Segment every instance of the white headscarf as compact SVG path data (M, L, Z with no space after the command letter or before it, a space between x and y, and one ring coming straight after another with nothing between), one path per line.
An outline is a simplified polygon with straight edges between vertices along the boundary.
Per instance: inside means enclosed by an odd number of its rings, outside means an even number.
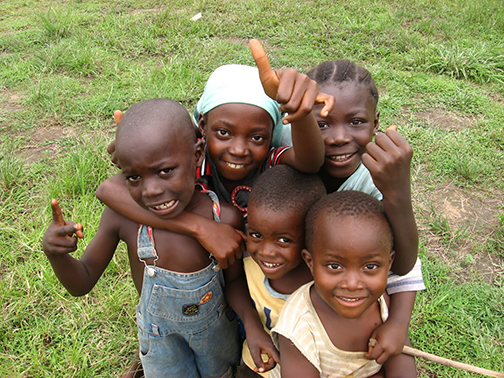
M268 112L273 122L274 128L274 136L272 141L272 145L285 145L280 143L280 138L285 127L282 123L283 114L278 109L279 105L277 102L266 95L260 80L259 73L257 67L233 64L219 66L211 75L207 82L202 96L196 105L193 116L196 125L197 125L200 113L205 114L217 106L229 103L240 103L258 106Z

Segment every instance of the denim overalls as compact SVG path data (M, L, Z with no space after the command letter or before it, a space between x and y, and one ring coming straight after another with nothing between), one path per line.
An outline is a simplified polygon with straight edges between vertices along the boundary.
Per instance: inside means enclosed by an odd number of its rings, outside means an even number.
M138 257L145 265L143 283L140 299L136 309L141 360L146 378L200 378L231 377L233 367L239 363L240 355L240 347L236 315L227 304L224 295L224 279L222 270L218 269L216 260L210 255L211 263L205 268L199 271L190 273L177 273L160 268L155 265L158 257L155 247L151 228L140 224L138 236ZM219 221L220 208L217 196L212 192L207 191L213 202L214 220ZM153 265L147 265L145 260L154 257Z

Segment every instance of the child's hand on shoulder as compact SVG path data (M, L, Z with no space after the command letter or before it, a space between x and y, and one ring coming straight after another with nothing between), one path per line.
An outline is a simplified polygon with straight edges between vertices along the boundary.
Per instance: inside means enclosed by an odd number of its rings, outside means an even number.
M285 124L297 121L305 117L310 114L315 103L321 103L325 104L321 112L322 117L327 116L332 109L335 101L333 96L320 92L317 83L306 75L301 73L294 69L278 70L273 70L270 65L268 59L262 46L258 40L253 39L250 42L251 51L259 71L259 74L266 94L281 104L279 110L289 114L281 121Z
M84 237L83 232L83 228L80 223L68 222L64 220L57 200L53 199L51 202L52 212L52 221L45 233L43 237L43 249L46 254L61 255L73 252L77 249L78 238L82 239Z
M410 169L413 151L410 145L402 135L397 132L397 126L390 126L385 133L378 133L375 138L375 141L367 144L366 148L367 152L362 155L362 161L369 171L377 188L381 191L384 196L389 196L400 195L405 192L409 193L410 187Z
M246 237L243 232L226 223L212 222L208 222L208 223L202 232L198 234L197 239L202 246L218 260L220 269L225 269L234 264L236 260L240 259L246 250Z

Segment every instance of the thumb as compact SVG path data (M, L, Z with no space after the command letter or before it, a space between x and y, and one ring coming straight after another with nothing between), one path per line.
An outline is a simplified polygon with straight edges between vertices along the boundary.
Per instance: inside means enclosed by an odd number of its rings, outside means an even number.
M120 110L115 110L113 114L116 125L119 125L119 123L121 120L123 116L123 112Z
M279 77L276 71L271 68L269 61L263 48L260 42L256 39L252 39L249 43L252 55L259 71L259 76L265 92L271 99L276 99L278 89L279 81Z
M75 233L75 234L78 238L83 239L84 237L83 231L83 227L82 224L78 223L77 222L74 226L76 230Z

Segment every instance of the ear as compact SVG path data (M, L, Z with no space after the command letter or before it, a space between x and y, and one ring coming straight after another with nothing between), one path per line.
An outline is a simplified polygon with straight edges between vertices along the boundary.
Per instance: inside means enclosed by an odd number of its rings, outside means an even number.
M313 260L312 256L308 250L307 249L303 249L301 253L304 260L310 270L310 271L313 277Z
M378 131L379 127L379 119L380 111L377 111L375 115L374 123L374 127L373 132L375 135Z
M395 252L393 249L390 253L389 262L390 260L389 265L389 270L390 272L395 256Z
M205 129L206 125L205 116L200 112L198 120L198 128L202 136L205 137Z
M205 141L202 139L198 139L196 143L195 144L195 149L194 154L195 152L196 166L199 167L202 165L202 164L204 156L204 151Z

